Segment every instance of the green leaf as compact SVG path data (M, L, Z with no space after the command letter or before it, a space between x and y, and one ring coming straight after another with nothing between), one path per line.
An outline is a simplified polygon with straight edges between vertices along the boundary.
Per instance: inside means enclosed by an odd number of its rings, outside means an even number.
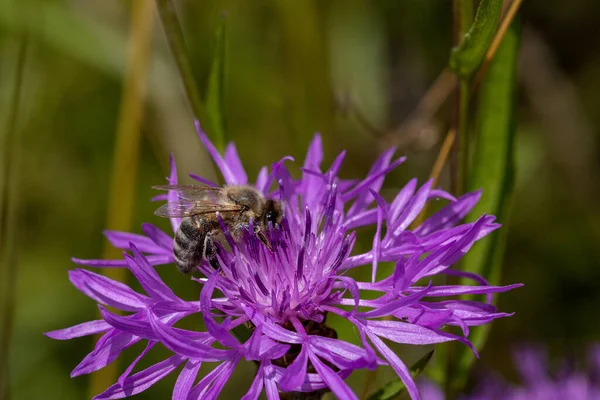
M399 378L388 383L369 397L368 400L388 400L396 398L400 395L405 392L406 389L404 384ZM420 375L420 374L428 364L432 357L435 350L432 350L426 354L414 364L410 368L410 372L413 379Z
M227 33L226 20L226 16L224 13L216 31L216 44L209 77L206 99L206 106L208 122L210 126L210 131L220 142L224 141L226 128L225 109L225 91L226 55Z
M482 84L479 97L476 146L468 184L469 190L483 189L482 198L468 218L473 221L485 213L496 215L497 221L503 224L502 228L494 232L476 244L463 259L462 266L463 270L479 274L493 285L500 284L503 255L508 230L507 223L513 188L514 172L514 149L517 72L517 60L520 34L518 22L514 22L506 34ZM456 376L452 377L452 382L458 384L464 383L469 369L475 358L469 349L459 348L454 364L456 368ZM478 350L482 350L488 335L490 325L474 327L471 332L470 339Z
M449 69L464 78L469 77L480 65L490 44L493 39L501 13L503 0L481 0L472 25L464 35L459 45L452 50L449 62Z

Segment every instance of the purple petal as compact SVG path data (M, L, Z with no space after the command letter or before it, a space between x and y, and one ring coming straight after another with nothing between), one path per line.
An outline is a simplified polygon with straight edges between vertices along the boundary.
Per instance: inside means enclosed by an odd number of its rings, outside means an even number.
M303 337L297 333L284 328L271 322L258 312L242 302L240 306L251 320L256 326L260 325L262 326L263 334L271 338L271 339L285 343L295 344L299 344L303 342Z
M358 400L358 398L348 385L346 385L339 375L324 364L316 355L311 352L309 352L310 359L317 372L325 382L331 391L340 399L354 399Z
M350 230L362 226L373 224L377 222L377 209L371 209L361 213L357 213L357 214L344 220L343 225L344 228Z
M127 268L127 263L124 259L118 260L88 260L84 259L72 258L71 260L75 263L81 265L93 267L114 268ZM168 254L152 255L146 256L146 260L148 261L150 265L158 265L169 264L174 262L174 258L171 252Z
M114 361L123 350L138 342L140 339L128 333L118 332L110 331L105 333L101 340L98 341L94 350L85 357L75 368L71 373L71 377L73 377L93 372L102 368Z
M117 381L121 386L125 386L125 382L127 378L140 360L150 351L157 342L155 341L149 341L146 347L134 360L119 377Z
M348 214L350 216L362 210L372 202L373 198L368 190L370 189L376 192L381 188L386 174L386 169L389 165L395 151L395 148L391 148L382 153L371 167L366 178L352 189L341 196L344 202L349 201L352 197L356 196L356 199L350 208Z
M385 162L381 165L379 169L373 173L368 175L367 178L358 184L352 189L342 195L343 202L346 202L355 196L357 197L350 209L348 213L350 216L365 209L373 200L373 198L369 190L370 189L377 192L381 187L386 174L393 170L399 165L404 162L406 158L402 157L394 161L388 166L389 161L386 151L380 159ZM389 154L389 159L393 155L393 150Z
M389 363L402 381L407 389L409 394L413 400L420 400L421 398L416 385L407 367L385 343L375 335L366 330L367 335L375 347Z
M413 178L404 186L396 196L389 208L390 210L390 215L389 226L393 225L401 214L414 193L417 185L417 179Z
M148 318L158 340L166 347L172 351L187 357L210 362L220 361L227 358L230 353L228 350L219 350L203 344L184 335L177 330L162 323L152 312L148 312Z
M505 292L517 288L524 286L523 284L511 284L513 285L501 286L464 286L460 285L444 286L434 286L427 295L429 297L451 296L467 294L481 294ZM423 288L414 286L408 289L407 288L407 293L413 293Z
M184 361L183 357L179 355L175 355L169 358L131 376L124 381L124 385L114 384L101 394L94 397L94 400L99 400L118 399L135 395L144 391L168 375Z
M246 360L250 361L253 360L258 360L261 353L261 345L270 339L263 337L262 332L262 326L256 326L250 338L244 345L246 349ZM275 345L276 342L270 341L272 345ZM269 349L264 349L265 352Z
M191 394L192 398L197 398L205 400L217 399L217 398L225 384L229 379L235 367L242 356L238 355L232 359L225 361L215 368L212 372L217 371L215 375L208 374L193 389Z
M413 232L421 237L433 232L449 228L460 222L473 208L480 199L482 192L477 190L476 192L468 193L462 196L452 203L446 206L428 218Z
M229 143L226 148L224 157L226 162L229 166L233 173L236 177L238 184L247 184L248 180L247 175L241 161L234 143Z
M173 238L155 226L147 223L142 224L142 229L144 232L154 243L170 253L173 251Z
M303 344L300 354L296 358L293 363L286 368L284 373L279 382L282 391L290 391L297 390L304 381L306 373L308 358L308 353L307 346Z
M69 277L74 286L86 295L99 303L111 306L126 311L136 311L145 308L149 301L147 297L140 295L124 284L101 275L82 269L78 269L69 271Z
M437 200L442 199L448 200L454 203L457 199L449 193L443 190L439 189L432 189L429 194L428 200L435 199Z
M199 121L195 121L195 126L201 141L204 145L223 176L225 181L227 185L232 185L245 183L238 180L240 179L230 167L228 163L223 159L221 155L216 148L208 138L202 130L200 126Z
M108 267L115 268L113 267L122 268L127 266L126 260L115 260L93 259L91 260L72 257L71 260L75 263L81 265L95 267Z
M408 203L403 211L390 229L392 232L393 236L397 236L407 228L414 220L422 210L427 200L433 181L434 180L429 180L418 190L413 198Z
M265 362L260 364L260 365L254 379L252 384L248 391L240 400L256 400L258 399L263 387L264 373L265 366Z
M80 337L92 335L100 333L105 332L112 327L106 322L102 320L95 320L93 321L85 322L71 327L52 331L44 333L44 335L54 339L61 340L67 340Z
M98 306L101 314L105 321L118 330L123 332L130 333L136 336L146 339L155 339L154 333L148 321L141 321L137 315L125 316L116 315L111 313L101 306Z
M160 278L154 269L148 262L145 257L141 254L135 246L132 246L132 250L134 258L125 253L124 257L130 270L135 276L148 295L156 299L165 300L169 300L175 302L182 302L173 292Z
M384 316L389 315L395 312L404 307L406 307L415 303L424 297L428 294L432 287L432 283L430 281L429 285L422 290L411 295L389 302L381 307L375 310L365 312L357 313L356 314L357 317L368 318L375 318Z
M191 173L188 175L193 179L203 184L208 186L217 188L220 187L219 185L207 179L195 174Z
M145 236L126 232L105 230L104 233L105 236L114 247L125 250L130 250L130 243L133 243L141 252L152 253L159 253L163 252L163 249L159 247L149 238Z
M257 177L255 185L258 190L264 193L268 193L270 188L267 188L263 186L267 183L268 174L268 170L266 166L263 166L260 170Z
M303 204L310 208L317 209L319 200L322 195L322 191L316 189L320 187L325 186L325 182L323 176L320 172L320 168L323 158L323 152L322 143L320 135L316 134L310 144L307 153L303 167L302 185L304 186ZM307 170L315 171L317 175L307 172Z
M170 154L170 174L168 179L169 185L174 185L178 184L177 170L176 165L173 154ZM178 201L179 197L177 191L171 190L167 192L167 197L170 202L174 202ZM173 233L177 231L181 222L181 218L170 218L171 224L173 229Z
M367 333L371 333L401 344L422 345L447 342L456 339L452 337L443 336L432 330L421 326L404 322L394 321L380 321L368 320L363 322L367 329Z
M384 215L384 211L378 203L377 220L377 226L375 235L373 241L373 246L372 251L373 255L372 268L372 282L375 282L380 252L381 238L381 232L383 221Z
M320 170L320 166L323 160L323 149L322 142L320 134L316 133L314 136L309 146L305 160L304 167L309 169L316 170Z
M191 389L197 376L202 363L197 360L188 360L188 361L180 373L176 382L173 392L172 399L175 400L187 400Z
M278 387L277 387L274 375L275 375L275 371L272 365L269 364L265 369L265 380L264 378L265 391L267 396L267 400L278 400L280 399Z
M236 349L240 347L240 344L230 333L214 320L211 311L211 297L216 285L217 280L220 275L214 273L207 281L202 289L200 300L201 310L206 328L214 336L216 340L223 344L224 346Z

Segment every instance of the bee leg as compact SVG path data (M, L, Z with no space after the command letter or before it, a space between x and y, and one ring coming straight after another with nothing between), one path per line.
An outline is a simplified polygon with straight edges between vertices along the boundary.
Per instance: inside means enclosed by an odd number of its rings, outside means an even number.
M255 232L257 236L267 247L270 251L273 251L273 249L269 241L263 232L260 228L256 228Z
M217 252L217 248L214 242L212 237L212 233L208 233L205 237L204 241L203 252L203 258L209 262L211 266L215 269L219 268L219 263L217 257L216 258Z

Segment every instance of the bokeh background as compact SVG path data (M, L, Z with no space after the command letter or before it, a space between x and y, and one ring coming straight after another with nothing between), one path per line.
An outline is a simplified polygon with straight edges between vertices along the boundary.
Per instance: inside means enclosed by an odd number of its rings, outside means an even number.
M127 67L132 3L118 0L1 0L0 5L0 92L1 154L18 154L16 226L11 246L15 259L2 258L2 280L15 273L12 332L9 356L10 389L13 399L80 399L88 397L88 377L69 378L70 372L92 347L91 337L62 343L45 337L42 333L95 318L96 305L69 284L70 257L100 258L107 247L101 231L106 228L111 174ZM386 180L384 195L388 198L413 175L426 180L452 116L449 103L417 132L405 126L417 103L446 64L452 43L452 5L450 0L176 1L198 85L204 93L215 48L215 32L225 10L228 34L225 104L228 140L234 140L251 176L262 166L289 154L301 161L308 142L316 130L323 134L328 163L343 149L349 150L342 176L363 176L382 149L394 143L409 160ZM502 277L503 283L523 282L526 287L501 295L499 308L516 312L515 317L495 321L489 342L475 370L493 369L514 378L510 350L525 341L546 346L552 357L581 357L589 344L600 340L600 181L598 172L600 108L600 2L589 0L566 3L556 0L525 0L521 13L523 28L519 81L515 189ZM133 232L141 232L142 221L168 228L166 222L154 216L150 185L164 183L170 151L175 155L180 171L217 179L196 136L191 112L159 21L155 13L147 67L149 71L134 188ZM25 36L27 43L21 98L16 123L17 147L7 149L7 127L20 44ZM159 271L181 296L191 299L198 295L198 288L167 265ZM233 385L227 386L222 398L238 398L252 382L253 364L237 369ZM169 398L176 377L175 373L138 398ZM141 350L134 346L120 361L121 369ZM360 393L365 377L359 376L349 382ZM161 360L165 353L150 354L148 362ZM439 184L449 189L447 170ZM376 378L382 382L390 377L384 371Z

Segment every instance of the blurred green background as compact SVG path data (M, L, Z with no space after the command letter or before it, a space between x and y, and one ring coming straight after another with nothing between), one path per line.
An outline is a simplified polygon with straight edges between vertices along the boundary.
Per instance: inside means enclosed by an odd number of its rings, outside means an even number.
M348 178L364 175L381 150L394 143L409 160L388 178L383 194L389 199L412 175L426 180L452 116L449 101L426 126L410 130L405 123L424 93L446 64L452 43L452 3L448 0L331 0L229 1L176 1L197 83L204 94L215 47L215 32L225 10L228 34L225 104L228 140L234 140L251 178L261 167L289 154L300 162L313 132L322 132L328 163L344 148L349 152L341 175ZM4 147L20 43L25 36L27 43L21 97L15 129L19 136L17 229L12 247L17 261L4 265L16 270L13 326L9 360L10 388L14 399L79 399L87 397L88 377L69 378L69 373L92 347L91 337L62 342L43 337L42 333L96 318L96 305L69 284L70 257L100 258L106 244L101 232L105 228L117 128L127 67L131 6L130 1L102 0L1 0L0 5L0 142ZM526 341L547 345L552 355L583 355L588 344L600 340L600 181L598 171L600 112L600 29L600 2L589 0L574 2L526 0L522 8L523 35L520 61L516 159L517 173L502 283L524 282L526 287L500 296L500 309L517 312L514 317L494 322L490 340L476 369L491 368L513 377L509 349ZM139 164L134 193L133 232L141 232L141 222L151 222L168 230L168 224L154 216L151 185L165 182L169 152L174 152L182 178L188 171L217 180L195 133L192 114L158 18L154 15L146 98L141 125ZM166 265L160 274L183 298L192 299L199 294L197 286ZM237 368L234 385L227 385L222 398L238 398L251 384L254 365ZM177 374L171 375L138 398L169 398ZM142 349L137 346L125 352L119 371ZM365 376L349 381L360 394ZM165 351L150 354L148 362L161 360ZM439 183L449 189L448 170ZM392 376L383 372L377 376L382 383ZM342 326L340 336L353 336Z

